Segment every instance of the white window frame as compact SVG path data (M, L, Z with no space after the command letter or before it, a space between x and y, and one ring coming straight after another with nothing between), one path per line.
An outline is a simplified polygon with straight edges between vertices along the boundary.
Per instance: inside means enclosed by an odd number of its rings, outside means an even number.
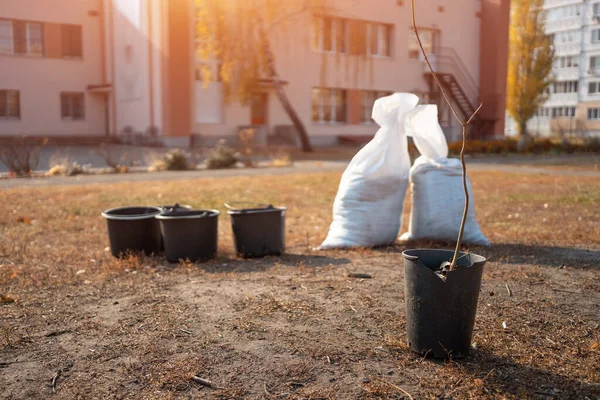
M589 82L588 85L588 94L591 95L597 96L600 95L600 81L596 81L592 82ZM592 89L593 87L593 91Z
M581 4L575 4L553 8L549 10L547 18L548 21L554 21L573 17L582 15L581 14L582 9Z
M43 23L37 22L26 22L26 47L27 55L36 56L40 57L44 55L44 28ZM40 45L41 49L39 53L34 53L31 49L32 45L31 40L31 35L30 28L33 24L39 26L40 32Z
M347 91L344 89L331 88L319 87L312 88L321 91L318 98L318 121L313 121L313 123L320 124L338 125L342 125L347 124L348 120L347 97ZM342 92L344 101L344 106L345 110L344 121L337 121L337 106L335 101L337 96L338 92ZM329 101L330 115L330 120L325 120L324 118L325 110L326 106L323 100L325 96L323 92L328 92L330 97Z
M553 106L551 115L553 119L564 118L574 118L576 115L576 107L570 106L566 106L564 107L554 107Z
M366 25L366 38L367 48L366 55L371 57L386 58L391 58L391 29L388 24L382 23L369 21L365 21ZM377 33L377 49L376 53L372 53L371 44L371 38L374 29ZM385 54L385 50L386 48L385 43L387 39L387 49L389 54ZM386 30L388 34L386 36Z
M61 115L61 119L65 121L84 121L86 116L86 101L84 92L61 92L60 95ZM74 117L75 112L74 101L74 96L81 97L82 99L82 113L81 117ZM63 101L63 96L67 96L68 102L68 107L69 115L63 115L63 107L62 109Z
M587 120L600 120L600 108L596 108L598 107L594 108L588 108L587 111Z
M0 46L0 54L14 54L14 26L12 21L10 20L4 20L0 19L0 33L2 33L2 25L4 25L4 29L8 28L7 32L10 37L9 44L9 48L3 50Z
M316 23L312 25L314 30L316 27L316 31L313 30L311 44L313 51L328 53L346 53L348 45L348 29L347 22L345 19L337 17L325 15L314 16ZM325 20L327 19L331 20L331 23L330 50L325 50L325 44L324 40L325 36ZM344 49L338 49L338 44L337 37L338 29L343 29L343 35Z
M592 9L592 13L593 17L595 17L600 16L600 2L597 2L593 4Z

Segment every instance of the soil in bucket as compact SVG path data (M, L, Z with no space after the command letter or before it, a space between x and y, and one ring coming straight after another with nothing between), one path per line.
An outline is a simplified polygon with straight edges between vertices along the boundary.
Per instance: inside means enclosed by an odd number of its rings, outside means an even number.
M452 259L454 252L450 250L420 249L403 251L405 278L405 297L408 344L411 350L419 354L441 358L463 358L469 354L483 269L486 259L481 256L469 253L462 253L455 271L446 272L442 279L440 269L441 264Z
M159 224L155 217L162 211L157 207L146 207L133 206L108 209L101 214L107 220L108 234L112 256L119 257L131 252L144 252L146 255L157 254L161 252L161 234Z
M218 236L218 217L220 212L216 210L195 210L179 208L171 211L165 211L156 217L159 220L164 242L165 256L169 262L177 262L180 260L188 260L193 261L206 260L212 258L217 254Z
M285 252L285 216L287 208L256 204L251 208L238 208L233 206L246 203L226 203L231 220L235 248L237 253L242 257L247 258L262 257L270 255L279 255Z

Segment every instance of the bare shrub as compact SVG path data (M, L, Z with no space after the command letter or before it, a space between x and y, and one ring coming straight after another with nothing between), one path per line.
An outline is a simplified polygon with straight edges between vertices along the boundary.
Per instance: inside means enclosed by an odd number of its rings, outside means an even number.
M128 172L131 167L133 167L136 162L136 158L134 156L130 156L129 151L121 154L113 147L107 145L103 143L99 149L93 150L97 155L103 159L107 166L111 168L113 172Z
M47 142L46 138L39 146L25 136L18 139L14 139L0 150L0 162L6 166L9 171L19 176L28 176L38 167L40 158L40 150Z
M219 169L234 168L238 160L238 156L234 149L226 145L224 140L220 140L215 148L209 154L206 159L206 169Z
M164 170L171 171L178 171L187 170L191 169L190 161L189 157L187 153L180 149L173 149L164 155L160 158L153 161L148 169L151 172Z

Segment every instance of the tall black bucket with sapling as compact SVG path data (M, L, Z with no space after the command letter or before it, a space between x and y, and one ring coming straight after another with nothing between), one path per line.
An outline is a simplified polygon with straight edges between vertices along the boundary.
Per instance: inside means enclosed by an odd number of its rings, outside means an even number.
M108 233L112 255L116 257L120 257L129 252L143 252L148 255L161 253L161 237L160 226L155 217L163 210L158 207L142 207L132 206L115 208L104 211L102 215L107 221Z
M285 217L287 208L254 203L236 202L225 203L231 218L232 229L235 247L237 254L245 258L262 257L270 255L279 255L285 252ZM247 208L238 206L255 206Z
M467 253L461 253L456 267L453 271L441 271L441 266L453 258L454 250L417 249L403 251L404 264L406 319L409 348L418 354L432 356L436 358L461 358L467 356L470 348L483 270L486 259L478 255Z
M195 210L191 209L175 208L176 209L166 210L156 217L159 220L164 242L165 256L169 262L177 262L180 260L188 260L193 261L206 260L214 257L217 253L218 237L218 217L220 212L216 210Z

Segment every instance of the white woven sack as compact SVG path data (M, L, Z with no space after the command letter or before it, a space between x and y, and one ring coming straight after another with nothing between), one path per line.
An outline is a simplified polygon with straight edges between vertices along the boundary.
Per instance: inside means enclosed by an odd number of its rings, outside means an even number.
M408 93L397 93L377 100L373 108L372 117L381 126L374 138L362 149L354 157L343 174L333 208L333 219L327 237L318 249L360 247L369 247L394 243L400 230L404 199L407 187L410 164L404 121L405 115L418 104L418 97Z
M457 239L464 209L464 194L462 180L462 166L459 159L447 159L448 149L446 140L437 118L437 107L433 105L417 107L406 116L405 129L408 135L412 137L421 155L410 169L410 182L412 206L408 231L400 237L401 241L425 239L453 242ZM470 180L466 180L470 199L469 209L464 232L463 243L489 246L489 240L484 236L476 219L475 210L475 201L472 191Z

